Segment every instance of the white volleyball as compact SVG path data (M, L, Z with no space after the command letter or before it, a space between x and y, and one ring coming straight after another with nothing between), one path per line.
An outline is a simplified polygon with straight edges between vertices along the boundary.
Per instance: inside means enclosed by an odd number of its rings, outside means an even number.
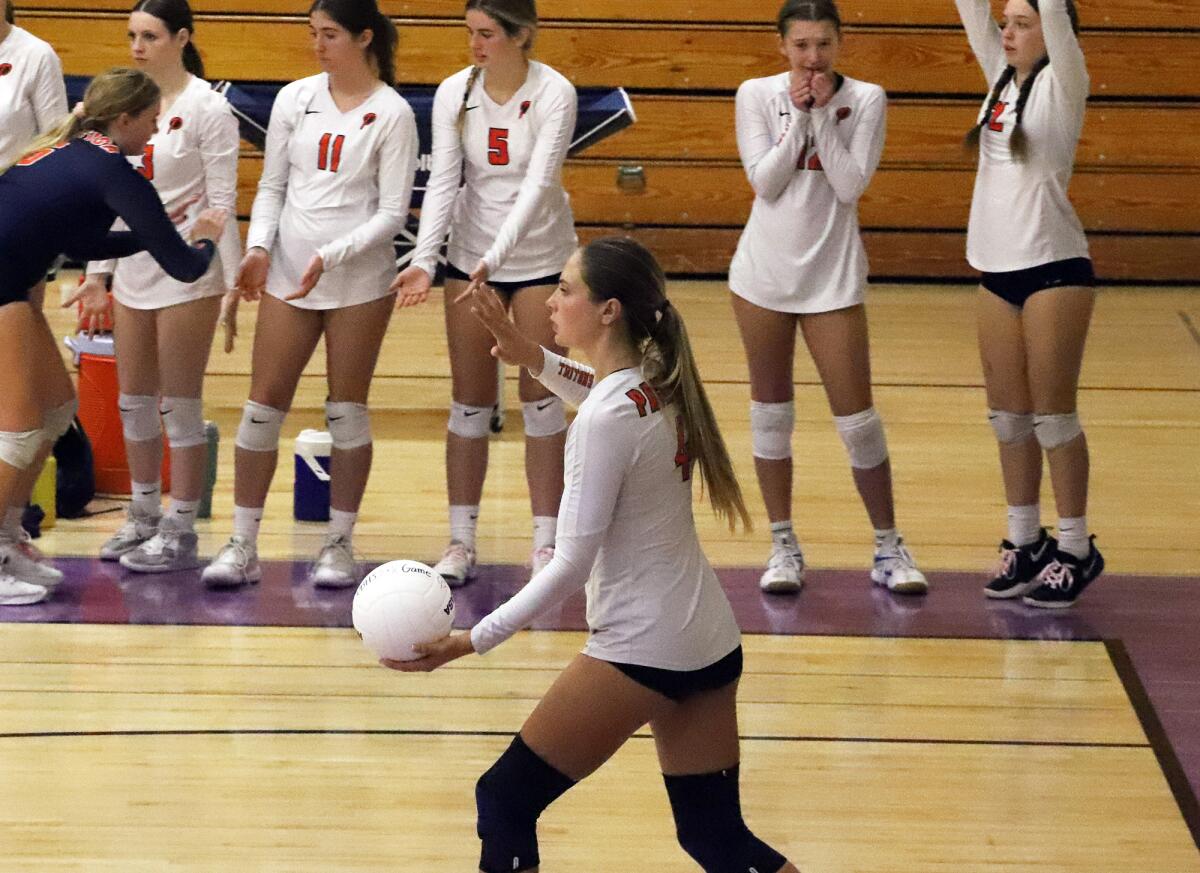
M393 660L412 660L420 657L411 649L414 644L435 641L448 635L452 627L454 612L454 602L449 588L443 578L426 565L413 560L396 560L384 564L371 571L357 588L352 605L352 622L367 648L378 657Z

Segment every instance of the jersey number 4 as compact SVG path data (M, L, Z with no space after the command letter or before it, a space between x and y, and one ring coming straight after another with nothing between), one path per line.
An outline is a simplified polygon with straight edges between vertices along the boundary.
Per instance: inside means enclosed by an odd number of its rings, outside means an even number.
M340 165L340 160L345 139L345 135L338 134L335 138L332 133L323 133L319 141L318 148L318 169L323 171L327 170L334 173L338 172Z
M639 417L645 417L649 414L660 412L662 406L661 401L653 387L647 382L643 382L636 388L632 388L626 392L626 396L633 401L638 411ZM687 482L690 478L692 460L687 448L686 430L683 415L676 415L677 449L674 459L675 466L681 470L682 480Z
M508 141L509 130L504 128L489 128L487 156L490 164L496 166L506 166L510 163Z

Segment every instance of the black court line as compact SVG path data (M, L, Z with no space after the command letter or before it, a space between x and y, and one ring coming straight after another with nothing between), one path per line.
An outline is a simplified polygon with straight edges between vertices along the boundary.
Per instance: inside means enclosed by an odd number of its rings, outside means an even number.
M385 736L408 737L513 737L514 731L476 730L366 729L198 729L10 732L0 733L0 739L84 738L218 736ZM995 747L1034 747L1100 749L1151 749L1150 743L1090 742L1026 740L989 740L831 736L809 735L740 735L739 740L746 742L823 743ZM652 734L639 732L630 739L652 740Z
M1185 327L1197 345L1200 346L1200 332L1186 312L1181 311L1177 312Z
M1123 642L1119 640L1105 640L1105 647L1153 750L1195 844L1200 850L1200 805L1181 764Z

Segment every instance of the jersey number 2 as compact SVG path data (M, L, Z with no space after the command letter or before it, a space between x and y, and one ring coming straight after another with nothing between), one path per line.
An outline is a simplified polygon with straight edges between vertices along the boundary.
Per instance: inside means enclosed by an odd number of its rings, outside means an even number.
M339 171L341 154L345 139L345 135L334 136L327 132L320 139L318 147L318 170L327 170L334 173Z
M991 117L988 124L989 129L993 131L1002 132L1004 129L1003 123L999 120L1007 108L1008 104L1003 101L998 101L994 106Z
M496 166L505 166L509 164L509 151L507 139L510 130L502 128L490 128L488 136L488 159L490 164Z

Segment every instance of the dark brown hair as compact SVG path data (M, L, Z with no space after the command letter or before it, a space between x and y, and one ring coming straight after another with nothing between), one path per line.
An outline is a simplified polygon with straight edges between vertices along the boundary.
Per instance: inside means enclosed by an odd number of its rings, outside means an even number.
M703 489L707 489L709 502L718 516L727 520L731 531L739 520L747 530L752 524L722 436L699 374L682 317L667 298L665 274L652 254L636 241L623 237L607 237L593 241L581 250L581 273L594 303L616 298L620 303L624 324L635 347L641 352L644 375L664 403L676 403L681 413L688 455L698 463Z
M317 11L322 11L350 33L356 36L369 29L372 33L372 39L366 50L374 60L380 79L389 86L395 86L395 53L398 42L398 34L395 24L381 12L375 0L315 0L307 11L310 16Z
M785 0L777 16L777 27L781 37L786 37L788 30L793 22L798 21L818 22L825 21L831 22L839 34L841 30L841 18L835 2L831 0Z
M184 46L182 59L185 69L194 76L204 78L204 66L194 39L194 24L192 12L187 0L140 0L130 12L143 12L161 20L170 34L174 36L181 30L186 30L189 35L189 42Z

